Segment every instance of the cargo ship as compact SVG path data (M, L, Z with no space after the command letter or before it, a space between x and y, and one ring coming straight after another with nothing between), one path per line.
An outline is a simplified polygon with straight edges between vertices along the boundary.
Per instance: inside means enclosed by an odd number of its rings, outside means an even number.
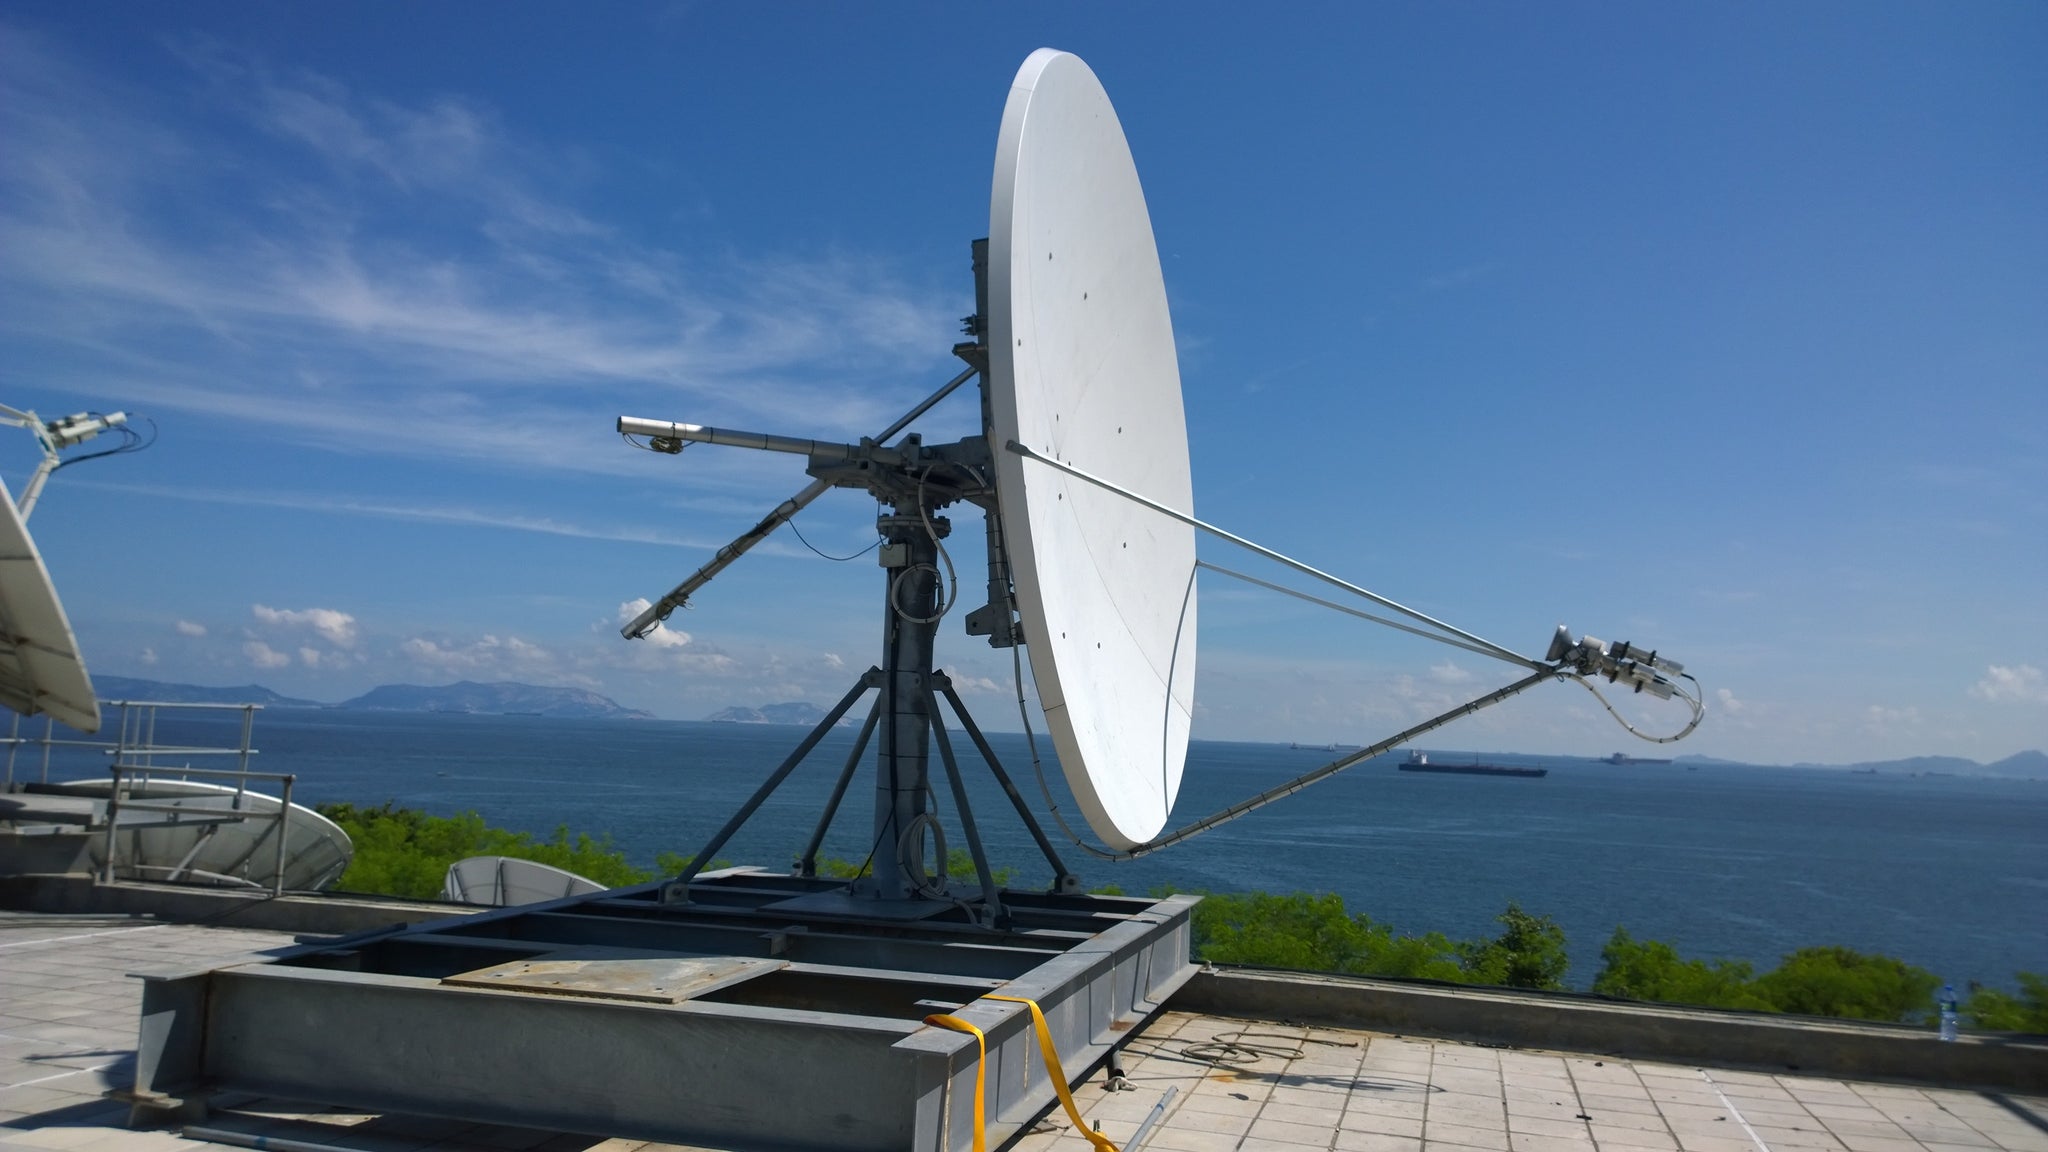
M1548 772L1548 768L1495 765L1478 763L1447 764L1431 762L1425 752L1411 752L1406 761L1397 766L1399 771L1520 777L1545 777Z
M1614 765L1667 765L1674 762L1670 759L1641 758L1629 756L1621 752L1617 752L1608 757L1604 758L1603 762Z

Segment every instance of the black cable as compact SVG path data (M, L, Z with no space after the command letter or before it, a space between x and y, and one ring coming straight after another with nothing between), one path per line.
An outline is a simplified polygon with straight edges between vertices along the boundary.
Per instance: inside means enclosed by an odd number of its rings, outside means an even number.
M636 439L632 433L620 432L621 437L627 444L641 450L663 454L678 454L682 449L689 447L689 442L683 442L674 453L665 450L656 448L650 443L644 443Z
M145 450L153 445L157 437L157 427L151 418L141 417L150 425L150 432L147 438L134 428L126 424L118 425L105 430L123 436L123 443L111 448L75 456L62 460L52 469L52 473L74 464L84 461ZM89 413L97 418L100 413Z
M874 542L853 554L846 556L833 556L822 551L805 538L793 519L787 522L792 531L797 537L810 551L824 559L836 562L844 562L854 560L878 547L884 541L878 536Z

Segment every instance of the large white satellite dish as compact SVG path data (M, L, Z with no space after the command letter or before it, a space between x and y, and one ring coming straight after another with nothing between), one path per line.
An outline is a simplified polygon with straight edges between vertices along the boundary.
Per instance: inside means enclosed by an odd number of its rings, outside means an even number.
M709 861L815 746L822 734L871 689L881 693L798 870L807 877L870 731L881 733L872 870L847 888L854 898L894 904L890 916L930 915L945 895L921 864L925 829L936 827L927 751L934 743L953 787L991 922L999 918L999 896L971 818L938 707L943 693L1052 866L1057 890L1079 890L933 660L933 633L959 593L940 509L966 501L987 515L988 603L965 614L965 631L1000 648L1026 644L1048 730L1076 803L1108 850L1081 845L1102 858L1125 859L1182 841L1549 679L1601 677L1635 692L1684 697L1694 717L1678 738L1700 722L1700 703L1671 680L1683 669L1654 650L1560 634L1544 659L1526 656L1194 517L1186 427L1171 319L1145 198L1118 116L1093 71L1073 54L1040 48L1014 78L999 129L988 239L976 245L977 308L954 350L970 367L880 434L853 444L623 416L617 429L644 449L673 454L696 442L805 455L813 481L621 629L628 638L645 636L715 576L832 486L866 490L880 505L878 562L888 570L882 663L870 671L695 858ZM1196 572L1200 568L1522 668L1523 678L1162 836L1186 765L1196 668ZM1196 558L1199 530L1386 611L1379 615ZM943 444L900 432L973 375L983 382L982 434ZM694 864L664 889L664 901L687 902Z
M0 703L28 716L43 711L80 732L95 733L101 724L99 707L79 647L48 572L10 493L0 485L0 615Z
M1042 48L1026 59L1013 84L1000 129L992 194L989 259L990 388L994 443L1015 442L1178 509L1192 510L1190 464L1174 340L1161 271L1143 192L1119 120L1093 70L1075 55ZM1119 850L1145 843L1162 830L1180 785L1191 721L1196 644L1194 528L1012 452L994 453L1003 527L1038 693L1065 775L1092 829Z

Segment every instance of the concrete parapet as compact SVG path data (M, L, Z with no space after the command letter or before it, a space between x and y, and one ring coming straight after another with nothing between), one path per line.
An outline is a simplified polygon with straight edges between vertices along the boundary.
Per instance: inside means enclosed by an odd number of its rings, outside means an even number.
M2048 1090L2048 1036L1967 1035L1945 1044L1929 1029L1862 1022L1624 1002L1579 994L1526 992L1274 970L1206 967L1185 985L1169 1004L1173 1009L1242 1018L1299 1022L1439 1038L1715 1066L1747 1066L1857 1079L1902 1081L2038 1092Z
M61 915L145 915L167 921L321 935L343 935L483 911L474 906L438 902L327 893L282 895L203 886L135 883L97 884L90 875L72 874L0 875L0 909Z

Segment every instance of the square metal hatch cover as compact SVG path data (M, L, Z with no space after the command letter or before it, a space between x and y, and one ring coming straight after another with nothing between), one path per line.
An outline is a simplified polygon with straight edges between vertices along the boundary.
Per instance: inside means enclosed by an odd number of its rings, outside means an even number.
M714 956L678 956L631 949L580 947L445 977L442 982L448 985L558 995L616 999L636 1002L674 1004L788 966L786 961L762 958Z

